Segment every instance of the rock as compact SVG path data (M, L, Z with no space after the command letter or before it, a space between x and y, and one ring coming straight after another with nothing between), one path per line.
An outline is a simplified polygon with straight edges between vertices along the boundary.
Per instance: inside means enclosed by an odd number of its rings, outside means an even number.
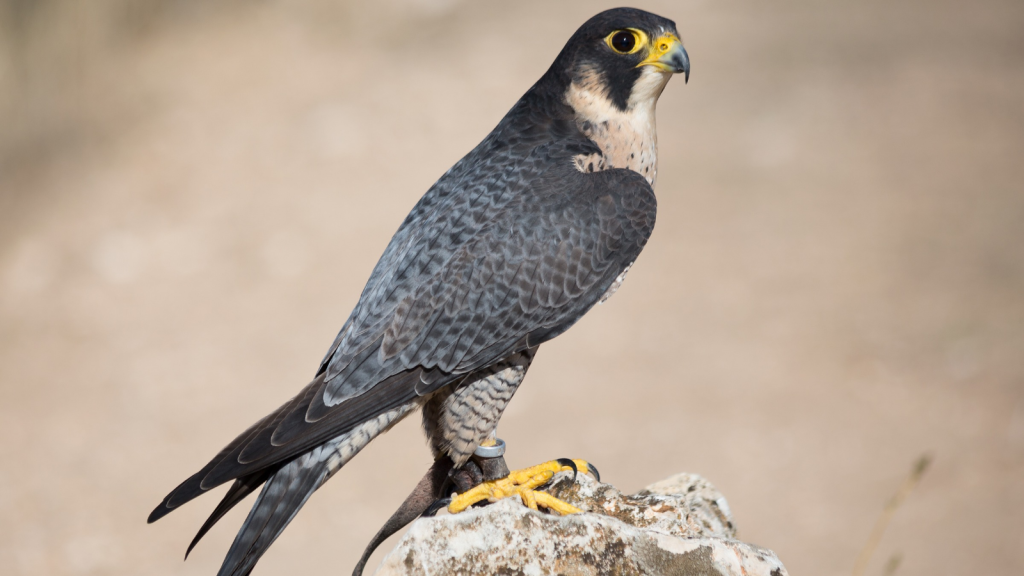
M515 497L458 514L418 519L375 573L379 576L474 575L504 574L521 576L578 575L787 576L786 569L772 551L738 541L727 501L709 482L693 474L680 474L654 484L634 495L627 495L582 473L573 485L571 473L559 473L547 491L583 510L581 514L561 516L529 510Z

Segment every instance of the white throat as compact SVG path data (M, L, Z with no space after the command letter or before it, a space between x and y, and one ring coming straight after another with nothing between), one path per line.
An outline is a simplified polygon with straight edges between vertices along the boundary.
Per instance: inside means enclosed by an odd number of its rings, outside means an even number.
M567 101L576 113L577 125L584 134L596 143L601 150L601 154L580 155L575 158L576 168L584 172L594 172L612 168L627 168L641 174L654 188L657 176L657 141L655 111L657 101L671 75L660 71L653 67L644 67L632 91L625 110L621 110L612 103L597 73L585 74L572 83L567 93Z

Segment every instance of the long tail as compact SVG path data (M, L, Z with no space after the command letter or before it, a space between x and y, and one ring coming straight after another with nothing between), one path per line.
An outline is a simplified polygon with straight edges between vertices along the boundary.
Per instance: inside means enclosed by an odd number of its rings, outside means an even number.
M277 471L277 467L263 471L236 480L195 536L188 547L185 556L186 560L193 549L214 524L218 521L232 508L266 481Z
M303 455L285 465L268 479L228 552L217 576L245 576L250 574L258 560L291 521L316 489L320 487L329 475L328 463L319 457L325 446Z
M295 516L311 495L374 438L386 431L418 404L410 403L367 420L355 428L279 466L240 478L235 482L200 530L188 548L189 553L208 530L234 506L263 483L263 488L228 552L217 576L244 576L250 573L259 559Z

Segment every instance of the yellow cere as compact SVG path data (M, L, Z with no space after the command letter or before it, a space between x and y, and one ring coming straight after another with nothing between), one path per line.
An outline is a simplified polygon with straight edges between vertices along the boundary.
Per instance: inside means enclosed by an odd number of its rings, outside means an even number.
M651 43L650 50L647 58L636 67L651 65L661 68L665 68L667 66L658 61L672 50L674 46L681 44L681 40L673 33L665 33L657 38Z

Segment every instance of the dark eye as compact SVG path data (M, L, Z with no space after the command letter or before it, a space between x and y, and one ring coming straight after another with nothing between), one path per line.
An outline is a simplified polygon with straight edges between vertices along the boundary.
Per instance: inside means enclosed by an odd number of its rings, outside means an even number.
M636 44L636 37L632 32L626 31L620 31L613 34L611 38L610 43L613 49L620 53L628 53L632 51Z

